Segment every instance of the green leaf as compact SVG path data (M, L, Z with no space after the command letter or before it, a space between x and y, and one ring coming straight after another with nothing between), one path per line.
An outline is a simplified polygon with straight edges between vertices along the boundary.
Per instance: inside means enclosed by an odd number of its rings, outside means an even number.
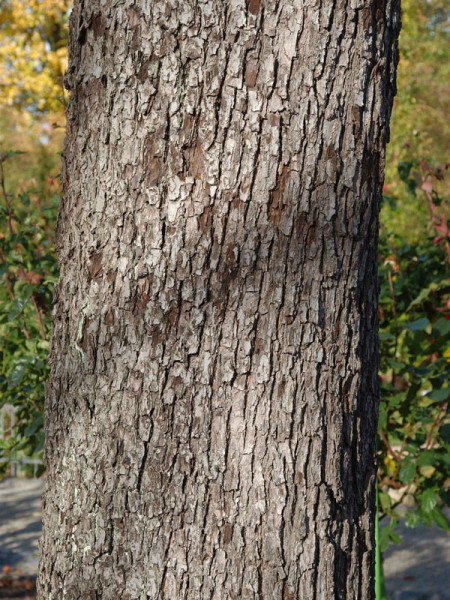
M11 321L15 319L22 314L23 311L28 301L28 298L22 298L24 297L15 299L12 303L11 303L8 315L8 320Z
M46 467L43 463L42 465L39 465L39 466L36 473L36 477L38 478L42 476L45 473Z
M20 296L13 300L10 306L8 316L8 320L11 321L17 318L23 311L30 297L33 292L34 286L29 284L24 284L23 280L17 280L14 286L15 293L20 293Z
M391 529L389 533L389 537L392 542L397 545L400 545L401 543L401 539L397 533Z
M24 377L26 370L25 366L22 364L17 364L12 370L8 378L8 389L14 388L19 385L22 381Z
M412 167L412 163L410 162L399 162L398 165L398 171L399 175L402 180L402 181L406 181L408 178Z
M417 184L415 180L411 178L408 178L405 182L408 192L411 196L415 196L417 194L415 194L417 186Z
M434 282L433 282L426 288L422 289L418 296L410 303L406 311L410 311L414 306L421 304L422 301L430 295L430 293L438 288L438 284Z
M22 194L18 194L18 196L22 203L23 204L28 207L29 205L30 207L30 198L27 192Z
M408 511L405 517L405 525L410 528L415 528L420 522L420 518L419 514L415 511L413 510L409 510L411 511Z
M380 331L379 336L380 341L394 341L395 339L395 337L391 332L387 331Z
M410 387L408 391L406 399L406 403L409 404L414 400L417 394L417 393L420 389L420 383L416 382L410 386ZM416 373L417 375L417 370Z
M393 408L397 407L403 402L405 398L405 394L403 392L394 395L389 398L388 402L390 407Z
M399 478L402 483L406 483L414 479L416 472L416 466L415 464L411 462L406 462L400 469L399 474Z
M59 277L55 275L54 277L50 277L48 276L44 279L43 284L47 285L48 284L54 284L58 282L59 278Z
M419 512L420 514L420 523L424 525L429 528L431 528L433 524L433 521L430 514L422 509L421 508Z
M450 491L441 489L439 492L439 495L441 498L445 503L448 507L450 504Z
M393 360L390 359L388 362L390 367L395 371L398 372L404 369L406 365L397 361Z
M441 318L433 324L433 326L432 330L435 335L438 333L440 336L444 336L450 333L450 320L444 319L446 318L441 317Z
M379 410L378 431L385 428L385 427L387 420L387 409L386 404L385 402L381 402L379 408Z
M32 422L25 428L24 432L25 436L29 437L35 434L37 431L43 427L43 416L39 413Z
M46 351L48 351L49 347L49 341L47 340L41 340L41 339L37 341L37 348Z
M5 155L1 156L1 160L5 161L8 158L14 157L20 155L27 154L23 151L7 151Z
M443 463L449 467L450 467L450 453L448 452L444 453L446 454L440 454L439 456L439 460Z
M388 546L390 541L396 544L401 544L401 539L395 531L395 527L396 529L398 522L396 518L392 518L390 524L386 526L381 529L379 541L380 541L380 548L382 552L386 550Z
M381 529L379 541L380 547L381 552L383 552L388 548L389 544L390 536L389 537L390 528L391 527L387 526Z
M445 400L449 397L450 393L450 389L448 388L443 388L439 389L435 389L427 393L426 396L431 399L437 402L441 402Z
M436 507L431 511L431 515L433 519L433 520L438 526L446 531L450 531L450 522L446 515L442 512L440 508Z
M441 426L439 432L441 437L445 443L449 443L450 445L450 423Z
M411 439L410 439L408 444L407 444L403 446L403 450L411 454L416 454L417 450L418 450L419 444L418 442Z
M391 507L392 501L391 497L386 493L380 491L378 495L381 506L382 509L385 514L388 513Z
M430 322L429 322L428 318L421 318L414 321L407 324L406 323L406 328L412 331L419 331L424 329L428 326Z
M396 203L394 199L388 196L384 195L382 197L383 202L386 202L391 210L395 210L396 208Z
M426 489L420 496L421 505L423 509L426 513L430 513L436 507L437 501L437 497L436 492L432 489Z
M428 450L425 450L420 453L416 461L416 464L420 466L433 466L438 458L438 454L436 452Z

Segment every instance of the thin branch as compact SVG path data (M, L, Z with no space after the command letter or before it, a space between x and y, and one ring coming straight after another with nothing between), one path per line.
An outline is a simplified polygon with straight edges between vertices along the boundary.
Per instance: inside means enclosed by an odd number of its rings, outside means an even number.
M396 460L398 461L402 460L402 457L394 451L387 438L387 437L382 429L380 431L380 435L387 449L389 454Z
M46 340L45 330L43 324L41 312L38 306L35 298L33 293L31 293L31 299L37 316L41 338L44 340ZM21 278L26 281L26 276L25 271L22 264L20 264L19 269L19 273Z
M425 446L426 449L429 449L431 445L434 430L437 424L441 418L442 414L446 412L447 404L443 402L440 406L436 416L431 426L431 428L426 439Z
M42 340L46 340L46 336L43 324L41 312L38 306L35 298L33 294L31 294L31 298L37 315L39 326L39 328Z
M13 215L11 205L8 198L5 187L4 177L4 173L3 164L5 157L1 155L0 160L0 180L3 198L4 198L8 211L8 215L9 217L8 222L10 235L14 234L12 223Z

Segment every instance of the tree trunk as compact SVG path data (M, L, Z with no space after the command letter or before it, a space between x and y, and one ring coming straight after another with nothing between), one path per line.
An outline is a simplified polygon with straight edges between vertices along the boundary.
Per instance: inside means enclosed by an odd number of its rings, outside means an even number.
M65 80L71 94L64 168L64 196L59 217L57 244L62 275L57 288L46 411L46 458L48 467L38 597L42 600L369 600L373 598L375 441L377 420L377 233L386 141L395 83L400 0L345 0L334 2L295 0L76 0L70 21L70 66Z

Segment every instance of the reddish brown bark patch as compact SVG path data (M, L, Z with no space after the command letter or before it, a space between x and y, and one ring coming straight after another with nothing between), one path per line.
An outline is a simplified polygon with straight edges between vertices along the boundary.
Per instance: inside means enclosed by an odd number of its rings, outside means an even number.
M271 193L271 197L269 207L269 219L272 224L279 226L281 219L283 209L285 205L283 202L283 195L289 176L289 168L287 165L283 165L282 170L278 177L276 187Z
M253 88L255 87L259 70L259 66L257 62L253 60L247 62L246 66L244 79L246 84L248 88Z
M147 138L146 148L147 148L146 158L147 170L147 184L150 186L157 186L160 180L162 173L163 169L163 165L162 158L157 155L157 145L152 136Z
M137 315L141 315L145 310L149 301L150 297L149 293L144 292L137 298L134 310L134 314Z
M183 120L183 124L180 133L185 142L185 144L190 146L192 143L198 117L186 113Z
M103 255L102 250L94 253L91 257L90 262L88 269L92 279L98 278L102 273L102 257Z
M96 39L104 34L105 30L105 27L104 20L101 14L95 14L92 18L92 27L94 34L94 38Z
M84 323L82 333L82 337L79 343L79 345L85 354L88 350L89 346L89 334L88 330L92 320L88 319L86 319Z
M255 15L258 14L259 11L261 6L261 0L249 0L248 8L249 12Z
M204 157L204 153L201 145L198 140L197 143L192 148L189 153L188 160L188 166L189 174L195 178L199 178L203 175Z
M213 216L212 218L213 213L212 206L208 206L204 208L204 212L200 215L198 219L200 228L203 232L205 232L209 230L212 224Z
M133 28L137 27L140 23L140 17L137 11L131 8L127 10L127 12L128 22L130 27Z
M141 83L144 83L148 78L148 68L150 64L150 59L146 59L141 65L140 70L139 68L138 78Z
M111 307L106 314L104 319L106 324L109 326L113 325L115 321L114 312L114 311Z
M232 536L232 526L230 523L226 523L223 528L223 538L224 544L228 544L231 540Z
M133 312L134 316L140 317L145 311L147 306L150 299L150 290L151 282L150 278L146 279L141 279L138 283L136 291L135 302Z
M168 312L166 318L166 323L170 329L171 328L177 323L179 316L179 307L177 306L173 306Z

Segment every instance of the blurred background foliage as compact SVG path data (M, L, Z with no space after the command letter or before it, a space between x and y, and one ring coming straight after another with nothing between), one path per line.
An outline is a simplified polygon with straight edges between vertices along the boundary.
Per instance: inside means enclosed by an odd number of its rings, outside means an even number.
M15 161L8 170L7 187L18 192L30 187L44 193L47 177L59 171L60 155L64 134L66 98L63 85L63 77L67 64L68 18L71 2L67 0L0 0L0 152L4 153L12 149L24 152L19 161Z
M66 0L1 0L0 8L0 103L34 112L49 112L59 113L64 99L62 81L67 65L67 20L70 3Z
M387 194L396 197L398 211L392 212L387 205L382 210L382 221L392 229L402 230L403 237L408 241L414 241L419 238L427 228L428 218L428 210L426 205L405 192L402 182L398 177L397 166L399 162L423 158L432 159L436 165L448 160L450 133L449 123L450 105L449 8L447 0L402 0L402 29L399 42L400 52L400 61L397 73L397 91L391 123L390 142L387 147L386 176ZM446 194L450 191L447 181Z
M403 28L400 40L401 58L398 71L398 94L395 102L387 160L380 235L380 373L382 392L378 441L379 471L378 476L380 513L383 526L380 539L381 548L400 541L394 527L402 517L409 526L435 523L448 530L449 523L441 508L449 502L450 422L448 416L450 352L450 254L448 224L449 209L447 172L449 93L449 8L443 0L403 0ZM66 103L61 79L66 65L67 21L71 3L66 0L0 0L0 164L2 177L0 211L0 407L7 403L16 406L20 429L0 440L0 460L19 452L29 456L42 456L44 382L47 375L46 358L51 321L51 295L58 272L53 247L53 236L60 194L59 171ZM398 508L406 502L411 507L406 513Z

